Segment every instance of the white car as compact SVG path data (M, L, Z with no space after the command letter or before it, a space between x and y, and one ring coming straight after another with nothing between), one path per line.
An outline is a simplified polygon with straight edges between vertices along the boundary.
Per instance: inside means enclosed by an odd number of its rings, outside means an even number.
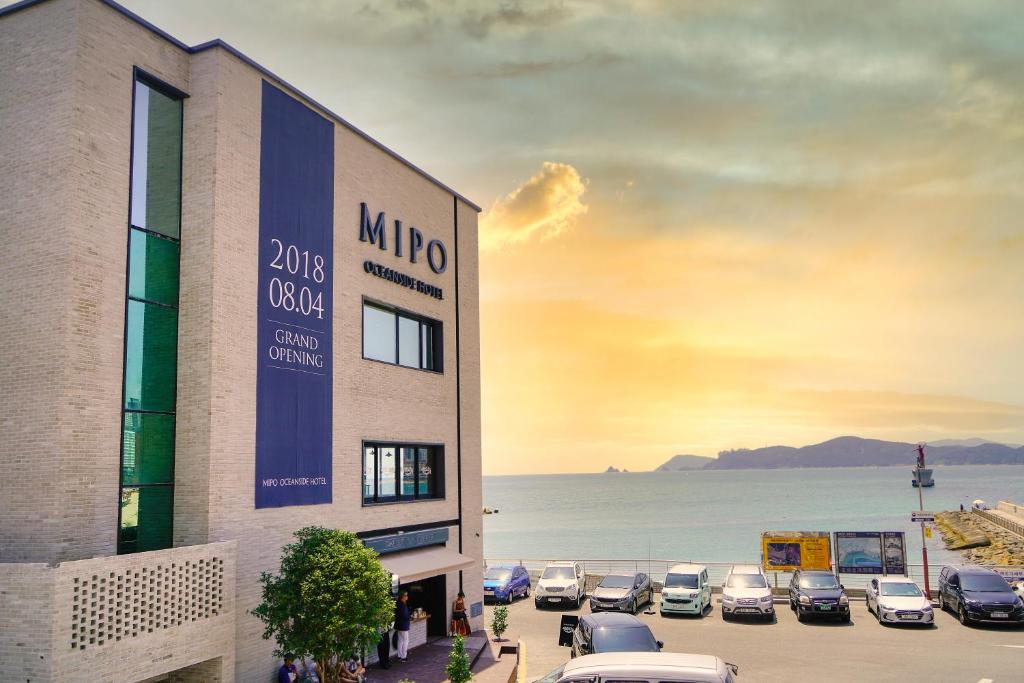
M874 612L880 624L903 623L923 624L930 626L934 624L934 613L930 602L915 582L906 577L893 576L872 578L865 592L866 604L869 612Z
M613 681L636 683L734 683L739 669L715 656L677 653L624 652L612 652L576 657L535 683L563 683L587 681L591 683L603 683Z
M578 608L582 603L585 597L585 575L581 564L577 562L554 562L547 565L536 585L535 594L535 606L539 608L546 604L566 605L571 604Z
M770 621L774 619L775 613L771 589L766 576L760 566L753 565L737 565L730 568L722 587L722 616L724 621L734 617L747 616L760 618Z
M706 566L701 565L685 563L673 566L666 574L661 592L660 609L661 616L671 613L691 614L703 616L705 608L711 606L711 590Z

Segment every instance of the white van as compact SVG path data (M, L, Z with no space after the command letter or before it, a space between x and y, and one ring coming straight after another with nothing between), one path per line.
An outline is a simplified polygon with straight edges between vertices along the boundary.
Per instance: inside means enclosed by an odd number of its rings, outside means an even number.
M580 608L585 596L585 577L581 563L576 562L561 561L548 564L537 582L535 593L535 606L540 609L544 604L570 605Z
M678 653L615 652L589 655L575 658L538 681L536 683L602 683L614 681L634 683L734 683L739 670L736 666L725 662L716 656Z
M711 588L708 578L707 568L702 565L685 563L673 566L667 573L663 582L660 604L660 612L662 616L666 614L688 614L703 616L705 609L711 605Z

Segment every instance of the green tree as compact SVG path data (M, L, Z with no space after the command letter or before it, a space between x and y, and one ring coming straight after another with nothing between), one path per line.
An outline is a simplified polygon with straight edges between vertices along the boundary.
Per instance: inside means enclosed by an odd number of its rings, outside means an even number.
M306 527L295 532L296 541L284 547L279 576L263 572L260 579L263 588L262 603L251 612L265 624L263 638L277 641L276 656L292 651L300 658L310 654L320 668L320 680L324 683L340 682L344 661L350 655L372 648L379 641L380 633L393 619L395 604L391 594L391 579L380 563L376 552L366 547L353 533L316 527Z
M449 654L449 659L445 671L447 677L450 683L465 683L471 680L473 677L465 650L463 637L460 635L454 637L452 647Z
M501 641L502 635L508 628L508 610L506 606L499 606L495 608L492 618L491 629L494 634L497 641Z

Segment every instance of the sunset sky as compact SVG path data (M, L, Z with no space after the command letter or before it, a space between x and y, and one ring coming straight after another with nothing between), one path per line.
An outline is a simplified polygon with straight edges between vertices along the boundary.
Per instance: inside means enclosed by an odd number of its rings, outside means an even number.
M481 220L481 260L484 468L488 474L651 469L677 453L712 455L726 448L808 444L845 434L913 441L977 436L1024 443L1024 16L1017 2L810 2L557 1L484 3L453 0L303 1L127 0L124 5L190 44L219 36L486 208Z

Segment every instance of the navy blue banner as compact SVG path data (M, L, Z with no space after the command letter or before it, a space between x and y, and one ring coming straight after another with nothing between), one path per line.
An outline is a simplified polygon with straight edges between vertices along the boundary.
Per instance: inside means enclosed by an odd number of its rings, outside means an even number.
M256 401L255 508L331 503L332 497L332 335L334 124L264 80L262 94L260 178L257 396Z

